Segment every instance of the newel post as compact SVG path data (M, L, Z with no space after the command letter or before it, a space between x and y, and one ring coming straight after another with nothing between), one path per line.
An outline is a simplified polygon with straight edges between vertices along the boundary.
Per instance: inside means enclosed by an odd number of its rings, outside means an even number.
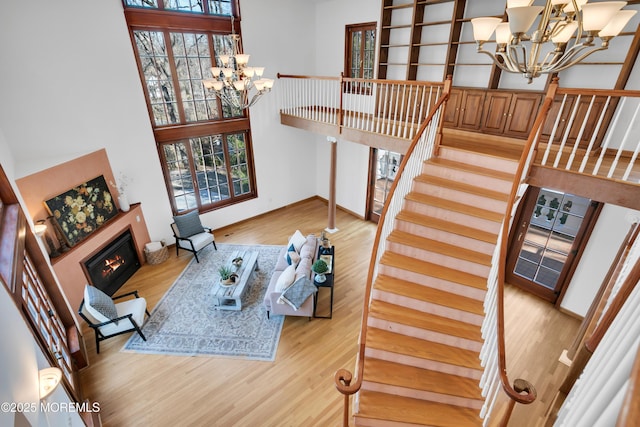
M343 97L345 86L344 88L345 83L344 78L344 72L341 72L340 75L339 88L340 92L339 97L339 105L337 125L338 125L338 134L341 134L343 125L343 113L344 115L343 106Z

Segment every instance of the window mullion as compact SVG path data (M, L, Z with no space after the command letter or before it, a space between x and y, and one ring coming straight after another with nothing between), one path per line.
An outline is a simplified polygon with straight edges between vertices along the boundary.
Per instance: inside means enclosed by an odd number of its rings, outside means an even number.
M185 140L188 148L187 153L189 166L191 174L192 183L194 190L194 195L198 211L202 208L202 203L200 197L200 190L198 184L197 174L196 161L193 155L193 149L191 137Z
M225 164L227 176L227 184L229 188L229 194L232 199L235 197L235 193L233 185L233 179L232 170L231 159L228 148L228 139L229 135L225 134L223 136L223 151L225 159Z
M211 63L212 67L217 67L216 56L215 45L212 33L207 33L209 44L209 50L211 59ZM223 109L222 103L219 97L215 96L216 101L218 110L220 115L224 114L223 113ZM213 77L212 75L211 78Z
M173 47L171 41L171 35L169 30L164 30L165 46L167 53L169 61L176 100L179 116L179 124L186 124L186 117L182 100L182 96L181 89L179 81L178 72L175 62L175 58L173 52Z

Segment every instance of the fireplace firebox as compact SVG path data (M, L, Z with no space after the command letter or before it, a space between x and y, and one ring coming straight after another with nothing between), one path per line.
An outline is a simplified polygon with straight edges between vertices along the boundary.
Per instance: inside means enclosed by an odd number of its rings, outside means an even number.
M130 229L126 231L114 239L102 248L97 253L84 262L84 270L91 284L111 296L140 268L140 261L137 254Z

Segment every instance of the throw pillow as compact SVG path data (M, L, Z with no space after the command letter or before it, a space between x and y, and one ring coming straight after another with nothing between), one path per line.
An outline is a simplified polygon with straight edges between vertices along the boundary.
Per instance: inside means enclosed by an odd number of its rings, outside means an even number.
M204 227L202 226L198 211L196 210L185 214L172 217L178 229L180 236L178 237L189 237L193 235L201 233L204 231Z
M117 310L113 301L110 297L103 292L93 286L86 285L85 292L85 303L90 313L94 311L98 313L108 320L114 319L118 317ZM99 320L106 321L102 319L96 319Z
M317 292L316 286L311 283L306 277L302 276L297 279L293 284L284 291L280 298L286 303L290 305L293 309L297 311L311 295Z
M291 237L287 246L288 248L292 243L297 253L298 252L299 253L302 247L306 242L307 239L305 237L300 231L301 230L296 230L296 231Z
M289 252L295 252L297 253L293 244L292 243L288 244L287 250L284 253L284 258L290 266L291 263L290 263L288 258L289 254Z
M281 292L283 291L292 284L295 278L295 266L291 265L284 270L278 278L276 285L274 289L277 292Z
M301 258L296 251L288 251L286 254L286 259L288 264L290 265L297 266Z

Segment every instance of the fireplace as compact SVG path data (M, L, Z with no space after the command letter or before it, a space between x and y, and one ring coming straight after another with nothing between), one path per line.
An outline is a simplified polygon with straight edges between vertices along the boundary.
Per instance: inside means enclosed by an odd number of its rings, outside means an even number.
M137 254L132 236L131 231L128 229L103 247L94 255L84 262L84 270L91 284L102 291L111 296L140 268L140 261Z

